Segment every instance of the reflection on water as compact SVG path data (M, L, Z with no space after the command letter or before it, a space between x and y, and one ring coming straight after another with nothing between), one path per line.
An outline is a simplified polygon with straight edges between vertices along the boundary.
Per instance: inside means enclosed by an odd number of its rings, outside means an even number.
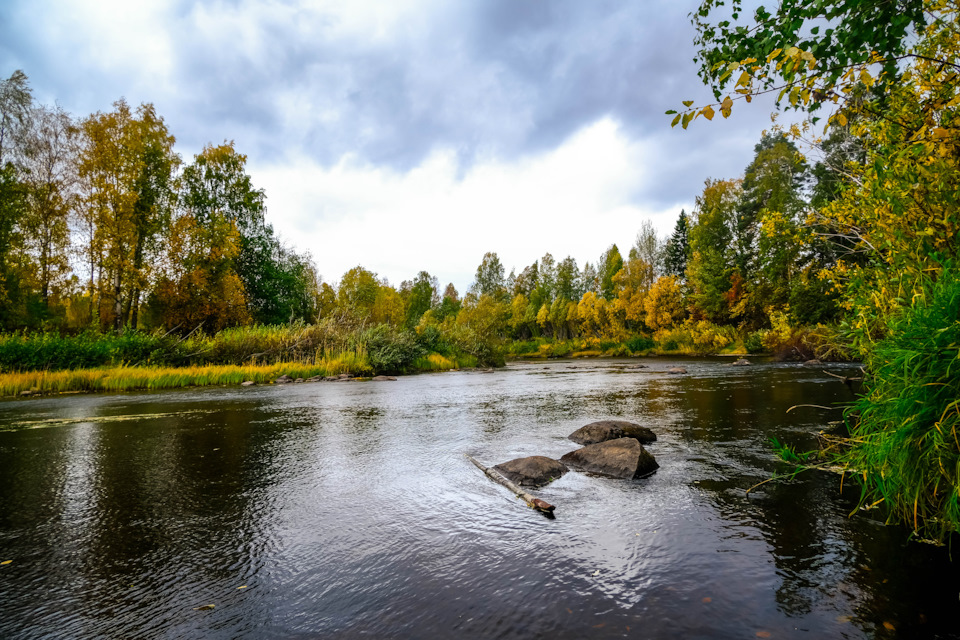
M406 377L391 383L309 384L4 402L0 409L0 562L0 619L2 638L98 638L537 637L772 638L960 638L960 579L947 550L905 543L905 533L864 515L849 518L857 492L840 492L838 477L820 472L744 493L780 467L769 447L770 436L812 449L816 433L839 412L787 408L799 404L832 405L849 399L850 390L818 371L779 363L732 369L720 360L686 360L687 376L665 375L672 362L599 360L517 364L495 373L457 372ZM653 427L660 439L650 447L662 468L648 479L620 482L571 472L539 493L558 508L555 521L542 518L473 468L463 453L491 464L526 455L560 456L576 447L565 436L590 420L624 418Z

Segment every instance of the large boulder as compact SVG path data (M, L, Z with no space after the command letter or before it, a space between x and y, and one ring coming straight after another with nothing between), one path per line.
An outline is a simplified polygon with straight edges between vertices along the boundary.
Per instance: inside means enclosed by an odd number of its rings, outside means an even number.
M602 420L585 425L568 436L570 440L582 445L588 445L624 437L633 438L643 444L648 444L656 441L657 437L655 433L648 428L632 422L617 420Z
M531 457L519 458L492 467L517 485L531 487L539 487L547 484L553 480L558 479L568 471L567 466L556 460L542 456L529 456Z
M611 477L629 479L644 477L653 473L659 466L652 455L634 438L622 438L586 446L562 456L560 461L572 467L590 473Z

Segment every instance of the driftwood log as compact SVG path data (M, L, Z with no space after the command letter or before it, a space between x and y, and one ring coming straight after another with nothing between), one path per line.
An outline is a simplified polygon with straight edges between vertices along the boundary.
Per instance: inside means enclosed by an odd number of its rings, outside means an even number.
M554 506L528 493L505 477L496 470L485 466L470 455L465 456L491 479L509 489L516 495L521 498L532 508L546 514L552 514L555 509Z

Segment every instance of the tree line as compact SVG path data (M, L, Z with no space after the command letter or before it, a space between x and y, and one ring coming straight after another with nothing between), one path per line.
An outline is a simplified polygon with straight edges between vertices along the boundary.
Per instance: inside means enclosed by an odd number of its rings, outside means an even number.
M265 195L245 171L246 157L230 142L208 145L186 165L174 149L175 137L151 103L133 107L120 98L111 110L76 119L60 107L36 104L26 76L19 70L0 83L0 325L5 329L134 329L160 326L190 330L200 325L212 330L248 323L275 323L315 317L317 278L311 256L299 254L280 242L265 218Z

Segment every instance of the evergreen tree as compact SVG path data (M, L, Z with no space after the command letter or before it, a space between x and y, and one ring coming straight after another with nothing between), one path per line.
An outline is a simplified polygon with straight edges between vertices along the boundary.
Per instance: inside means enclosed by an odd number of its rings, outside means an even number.
M665 274L679 278L684 279L688 261L690 256L690 248L688 236L689 228L689 219L685 210L681 210L674 230L666 244L664 252L664 262L663 266Z

